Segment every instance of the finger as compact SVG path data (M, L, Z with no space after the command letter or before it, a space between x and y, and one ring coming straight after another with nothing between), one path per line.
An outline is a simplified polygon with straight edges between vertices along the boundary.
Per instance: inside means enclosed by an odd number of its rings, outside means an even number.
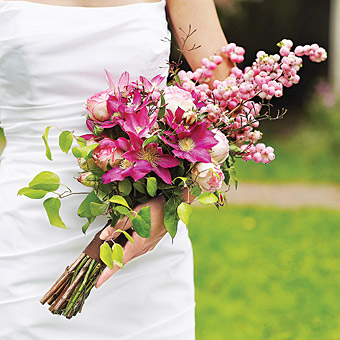
M106 267L102 273L99 277L95 285L96 288L98 288L103 284L113 275L121 268L114 264L113 268ZM123 261L123 265L124 265L131 260L134 256L134 254L133 247L130 241L128 241L125 246L124 248Z

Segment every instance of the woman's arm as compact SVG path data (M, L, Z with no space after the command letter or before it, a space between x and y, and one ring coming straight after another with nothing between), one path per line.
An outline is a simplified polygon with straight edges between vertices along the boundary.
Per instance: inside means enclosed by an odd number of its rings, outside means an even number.
M201 59L205 57L209 58L210 56L215 54L221 47L228 43L221 27L213 0L166 0L167 4L167 11L172 30L180 47L182 46L185 35L183 32L188 32L190 24L193 31L197 30L188 40L183 52L186 59L193 70L201 66ZM213 79L224 80L234 65L225 55L217 53L222 56L224 61L214 72ZM202 47L191 51L190 50L194 45Z

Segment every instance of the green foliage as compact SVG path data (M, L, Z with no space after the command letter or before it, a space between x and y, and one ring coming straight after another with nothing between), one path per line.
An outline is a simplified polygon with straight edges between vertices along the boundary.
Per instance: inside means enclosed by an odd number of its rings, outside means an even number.
M50 148L48 144L48 136L50 128L50 126L46 127L45 131L42 137L43 140L45 145L46 151L46 157L50 160L52 160L52 157Z
M122 268L123 266L123 249L121 245L116 243L115 243L112 248L112 257L113 263L117 265L118 267Z
M102 202L97 196L93 190L91 193L86 196L86 197L79 206L77 214L81 217L92 218L93 216L91 212L91 203L94 203L101 204Z
M178 219L178 215L177 210L178 207L182 201L180 197L175 195L170 198L165 204L164 209L164 224L171 237L174 238L177 232Z
M30 182L28 187L21 188L18 192L18 195L24 195L30 198L35 199L40 199L44 197L47 193L52 192L58 190L60 184L60 180L57 175L53 173L48 171L44 171L35 176L31 182Z
M106 242L104 242L100 247L100 258L106 266L107 266L111 269L113 269L113 261L112 250L108 243Z
M68 131L64 131L60 134L59 139L59 144L60 148L63 152L68 153L72 145L73 140L73 136L72 132Z
M197 196L197 201L202 204L205 205L213 204L217 202L218 200L218 199L213 193L209 192L203 192L198 198Z
M138 235L144 238L150 238L151 225L150 206L145 206L147 207L143 207L138 213L137 212L133 218L131 216L132 222L132 224L135 230Z
M150 196L153 197L156 195L157 191L157 179L154 177L148 177L147 180L147 191Z
M51 225L55 226L60 228L67 229L67 228L61 219L59 212L61 204L60 199L51 197L51 198L46 199L43 203L43 205L45 209L49 219Z
M132 189L132 185L129 179L128 180L127 178L122 181L118 182L118 188L121 195L126 196L130 194Z
M196 208L190 222L189 232L193 244L195 263L196 309L196 340L227 339L244 340L301 340L338 339L340 333L339 276L340 250L339 246L340 232L340 212L317 209L288 210L245 207L241 208L229 207L216 212L215 207L207 208ZM213 229L209 228L214 220Z
M81 158L81 157L87 160L90 158L91 152L100 144L93 144L89 145L76 147L73 147L72 150L73 155L77 158Z
M189 225L189 221L192 213L192 209L191 205L183 202L178 206L177 211L179 217L185 224L187 226Z

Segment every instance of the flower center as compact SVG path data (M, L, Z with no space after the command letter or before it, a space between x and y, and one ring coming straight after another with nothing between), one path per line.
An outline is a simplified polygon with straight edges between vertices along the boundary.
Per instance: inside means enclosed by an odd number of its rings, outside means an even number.
M186 152L190 152L191 151L195 148L195 144L194 140L190 137L187 137L180 140L179 139L178 145L180 149L181 150Z
M143 130L143 128L141 127L136 127L136 130L137 134Z
M126 159L124 159L120 161L119 166L120 168L124 170L129 168L133 166L133 162L130 161Z
M138 159L142 159L147 161L154 167L156 167L159 156L158 152L156 149L149 147L148 147L141 149L138 153Z

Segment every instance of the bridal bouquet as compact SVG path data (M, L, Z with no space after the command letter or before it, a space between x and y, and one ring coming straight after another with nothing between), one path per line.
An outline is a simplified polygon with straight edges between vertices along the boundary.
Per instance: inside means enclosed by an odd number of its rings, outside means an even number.
M269 101L274 97L282 97L284 87L289 87L299 82L298 72L302 65L302 56L307 55L313 62L320 62L326 59L326 51L315 44L296 47L292 52L292 41L285 39L278 44L280 50L279 54L270 55L262 51L258 52L254 63L243 70L235 66L228 77L222 81L215 80L210 88L208 84L215 70L222 62L224 55L237 64L243 61L244 49L232 43L221 48L221 54L202 59L202 67L192 72L175 69L168 85L164 85L164 78L157 76L150 80L143 77L132 81L126 71L116 83L112 75L106 71L109 88L92 96L86 101L88 135L76 136L73 131L63 131L60 135L59 142L61 150L67 153L75 141L79 144L71 149L77 159L80 169L79 182L93 189L79 206L78 215L87 219L82 229L84 233L97 216L104 215L108 218L107 225L115 226L117 221L125 216L131 220L134 229L128 230L117 229L109 242L100 240L99 233L76 261L70 266L41 300L50 304L52 313L65 315L68 319L79 312L105 266L123 266L123 247L126 242L133 242L133 232L145 238L150 237L151 220L149 207L145 205L140 209L137 205L145 203L157 195L163 195L166 201L164 208L164 225L173 239L176 235L178 218L188 225L192 209L182 192L185 188L200 204L214 204L218 207L226 203L226 193L231 180L237 185L237 179L234 165L236 158L268 164L275 158L274 149L259 142L263 135L258 129L260 119L271 118ZM60 194L56 192L61 185L59 178L55 173L45 171L37 175L19 194L34 198L44 198L46 194L54 193L57 197L48 197L43 203L51 224L58 227L66 228L59 214L62 199L72 194L70 189ZM43 137L46 147L46 155L51 160L51 154L48 144L48 126ZM281 118L285 111L281 111L273 118Z

